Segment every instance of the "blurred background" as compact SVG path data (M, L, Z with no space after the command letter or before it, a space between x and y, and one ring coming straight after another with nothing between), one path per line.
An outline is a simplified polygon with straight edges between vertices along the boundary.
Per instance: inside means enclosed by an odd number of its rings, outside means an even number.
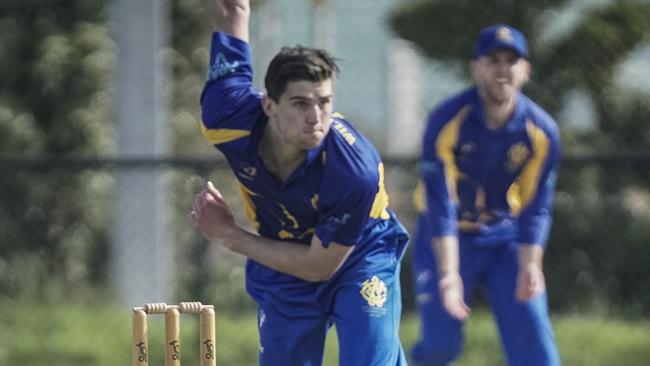
M208 243L192 229L187 218L192 198L210 178L230 196L240 224L247 225L236 184L219 153L201 137L198 101L207 69L211 25L204 0L1 0L0 5L0 364L11 366L40 365L127 365L130 359L130 308L149 302L201 301L217 307L217 355L220 365L255 365L257 355L256 308L243 289L243 259ZM650 42L650 1L617 0L481 0L253 0L252 39L256 84L260 87L266 64L282 45L304 44L327 48L340 59L341 73L335 85L335 107L371 138L384 156L391 206L410 230L416 215L410 197L418 178L416 166L425 114L445 97L469 85L467 69L474 39L481 27L502 21L523 30L530 43L533 78L524 91L555 117L561 129L564 155L555 202L554 223L545 262L550 305L564 364L571 365L647 365L650 358ZM468 340L460 365L503 365L496 333L480 296L467 330ZM417 329L408 252L402 270L404 313L402 335L406 348L416 340ZM188 318L184 326L186 364L196 360L195 320ZM162 360L161 323L152 318L152 364ZM336 365L335 339L329 342L326 364Z

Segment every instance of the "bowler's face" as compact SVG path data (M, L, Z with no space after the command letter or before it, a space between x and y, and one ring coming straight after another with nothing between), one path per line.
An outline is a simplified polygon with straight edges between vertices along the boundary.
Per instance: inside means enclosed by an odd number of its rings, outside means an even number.
M501 103L511 100L528 80L530 75L530 63L525 59L520 57L513 51L506 49L496 49L490 53L480 57L472 62L471 69L473 78L483 97L489 103Z
M284 92L277 103L268 98L266 111L286 144L301 150L307 150L318 146L323 140L329 131L331 124L333 97L333 81L329 79L321 82L299 81L289 82Z

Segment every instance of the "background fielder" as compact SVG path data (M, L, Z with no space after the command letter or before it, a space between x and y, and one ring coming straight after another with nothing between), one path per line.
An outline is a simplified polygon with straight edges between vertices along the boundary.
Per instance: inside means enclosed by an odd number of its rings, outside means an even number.
M457 358L463 348L462 323L469 315L469 307L475 287L483 285L495 316L509 366L556 365L560 363L548 314L542 262L543 252L551 224L550 212L559 158L559 134L554 120L519 90L530 76L527 43L523 34L510 26L500 24L482 29L476 42L471 67L474 86L444 101L429 116L423 143L421 170L424 186L419 189L421 206L427 209L418 219L413 261L415 276L417 305L421 320L421 338L412 351L412 357L417 365L447 365Z

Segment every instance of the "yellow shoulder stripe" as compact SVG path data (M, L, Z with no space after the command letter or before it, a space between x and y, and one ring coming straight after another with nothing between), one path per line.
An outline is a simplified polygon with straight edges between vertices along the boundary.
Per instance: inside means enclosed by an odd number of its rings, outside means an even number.
M540 176L549 152L550 140L544 131L535 125L532 121L528 120L526 123L527 132L532 144L532 155L520 174L507 191L507 201L513 213L517 215L531 202L536 193L539 183Z
M412 202L416 212L421 213L425 212L427 207L426 198L426 191L424 183L421 179L417 185L412 195Z
M459 202L456 188L458 179L460 174L455 160L454 149L458 139L460 128L470 108L469 106L465 106L444 126L439 135L435 144L437 154L442 161L444 168L444 173L449 196L455 203Z
M378 191L375 197L370 213L369 217L376 219L381 218L385 220L389 219L390 216L387 210L389 203L389 197L385 189L384 174L384 168L383 163L379 163L378 168L379 177L378 182Z
M228 142L250 135L250 130L230 129L210 129L206 128L204 124L201 124L201 132L204 137L210 142L215 145L216 145Z
M252 200L251 196L255 196L256 194L250 190L240 183L240 190L242 197L246 214L252 227L259 232L260 224L257 219L256 211L256 207Z

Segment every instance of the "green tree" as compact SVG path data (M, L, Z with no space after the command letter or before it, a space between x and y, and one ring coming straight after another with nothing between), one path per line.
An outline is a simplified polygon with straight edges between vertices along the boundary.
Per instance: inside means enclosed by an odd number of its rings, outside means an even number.
M640 118L648 115L647 95L625 100L617 99L616 69L636 47L648 41L650 34L650 2L627 0L615 1L604 7L598 7L584 14L573 28L552 42L543 38L547 25L560 8L569 4L568 0L516 0L506 1L492 0L477 2L469 0L451 1L416 0L408 3L394 10L389 19L390 25L397 35L416 44L427 57L453 64L466 63L470 56L474 40L479 30L487 25L501 22L510 24L522 30L528 37L531 50L531 61L534 66L533 79L525 91L555 116L563 107L564 96L572 90L579 89L586 91L592 99L596 108L597 128L578 137L569 136L572 142L580 142L583 149L622 148L644 148L650 141L650 136L635 133L648 126L647 118ZM563 131L567 136L572 131Z
M237 256L223 257L224 253L220 253L220 260L216 263L205 258L214 258L214 252L209 249L210 244L187 223L187 212L194 195L200 190L205 178L210 177L224 183L226 187L233 188L225 195L237 197L239 187L229 169L225 169L225 163L220 169L216 169L216 164L196 168L192 171L184 170L175 170L172 185L178 188L171 193L175 209L175 236L182 247L178 248L180 267L185 270L177 272L177 296L199 300L205 303L215 304L218 308L236 312L250 311L255 307L243 290L243 259ZM199 97L204 85L208 65L209 51L212 24L204 0L176 0L171 2L171 42L168 61L171 66L172 88L170 127L173 131L173 147L175 155L204 156L214 157L215 163L223 158L210 144L205 142L199 131L200 121ZM255 8L261 0L253 0L250 4ZM234 206L235 211L242 208Z
M51 155L98 155L110 151L113 138L108 116L110 71L113 63L113 52L106 23L107 13L104 1L64 0L35 1L31 0L3 0L0 4L0 153L16 156ZM0 295L10 295L25 291L31 284L36 293L44 293L46 278L77 286L101 278L103 263L94 261L105 248L104 231L107 220L99 205L104 199L109 179L96 173L67 174L51 164L44 164L28 171L18 164L0 166ZM95 248L86 243L98 243Z

